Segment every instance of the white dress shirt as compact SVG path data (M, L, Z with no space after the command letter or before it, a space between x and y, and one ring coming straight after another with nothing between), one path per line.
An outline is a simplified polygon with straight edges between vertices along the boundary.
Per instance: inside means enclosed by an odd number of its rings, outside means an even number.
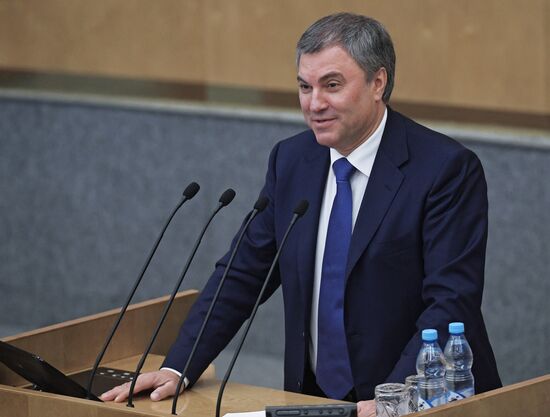
M343 157L339 152L331 148L330 153L331 163L328 171L318 227L312 300L310 328L310 364L312 371L316 372L318 334L318 311L323 259L328 225L333 203L336 193L336 181L332 166L333 162ZM368 139L347 156L348 161L356 168L350 179L352 194L352 227L354 227L368 182L374 162L383 134L387 118L387 110L386 108L383 117L378 127Z

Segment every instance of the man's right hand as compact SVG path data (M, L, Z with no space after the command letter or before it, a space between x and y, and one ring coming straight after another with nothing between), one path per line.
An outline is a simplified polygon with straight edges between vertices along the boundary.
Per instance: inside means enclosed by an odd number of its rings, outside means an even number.
M170 396L174 395L179 379L178 375L171 371L167 370L161 370L157 371L140 374L136 382L134 393L138 393L149 389L153 389L153 391L150 395L151 401L159 401ZM127 382L108 391L102 394L100 398L104 401L124 402L128 397L131 383ZM182 392L184 387L182 383Z

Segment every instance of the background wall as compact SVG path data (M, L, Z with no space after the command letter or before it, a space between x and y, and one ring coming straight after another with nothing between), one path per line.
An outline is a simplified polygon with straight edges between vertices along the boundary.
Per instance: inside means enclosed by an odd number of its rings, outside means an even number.
M142 300L171 291L200 227L225 187L234 187L238 193L235 202L221 212L205 238L183 288L201 288L255 199L262 185L268 154L275 141L304 129L299 114L234 110L196 106L150 107L144 103L130 105L0 97L0 298L0 337L121 305L166 217L179 200L181 191L191 180L201 183L201 192L184 207L171 226L137 297ZM537 137L524 132L483 131L448 126L435 126L475 150L484 164L489 187L490 224L483 309L503 381L507 384L550 372L550 324L549 281L550 191L544 179L550 177L550 136ZM245 348L247 357L239 359L236 380L282 388L282 306L279 292L261 310ZM229 350L220 357L218 372L224 372Z
M0 68L62 73L96 75L126 78L185 82L252 88L285 92L295 92L294 45L304 29L316 19L327 14L344 10L367 14L384 22L393 37L398 59L398 74L394 100L407 103L521 113L546 117L546 127L550 129L550 0L530 0L519 3L513 0L394 0L390 1L336 0L256 0L167 0L152 2L148 0L105 0L94 2L83 0L0 0Z
M462 141L477 152L484 165L489 186L490 224L483 309L504 383L511 383L550 372L550 281L549 277L550 191L547 182L550 165L550 0L513 1L509 0L393 0L389 1L337 0L166 0L153 2L146 0L0 0L0 273L0 337L121 305L166 217L190 180L201 183L200 195L185 206L168 231L137 298L141 300L170 292L202 223L224 189L230 186L238 190L235 202L221 212L208 233L182 288L201 288L261 189L268 153L275 142L305 128L296 107L294 46L302 30L322 15L344 10L367 14L383 22L392 35L397 53L397 79L391 105L413 116L448 121L434 127ZM282 387L282 346L281 297L279 292L262 308L234 377L243 382ZM289 106L289 112L243 108L242 103ZM224 370L231 347L218 359L219 369ZM182 103L181 98L203 100L203 105ZM210 105L220 101L232 103L230 108ZM180 100L169 103L153 100L159 97ZM120 98L130 96L142 98L131 103Z

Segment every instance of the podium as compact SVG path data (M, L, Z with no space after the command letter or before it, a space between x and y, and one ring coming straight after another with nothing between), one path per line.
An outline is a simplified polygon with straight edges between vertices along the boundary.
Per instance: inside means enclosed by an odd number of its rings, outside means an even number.
M0 417L94 417L171 416L171 399L153 403L146 395L136 395L134 402L135 408L127 408L126 404L104 403L35 391L28 388L28 383L0 363ZM38 355L66 374L76 373L90 368L120 310L116 309L5 338L3 341ZM420 416L449 417L465 416L470 417L550 417L550 374L496 390L416 414ZM131 305L102 362L102 366L133 371L143 352L168 297L163 297ZM272 389L233 383L229 383L225 391L221 413L263 410L268 405L316 404L334 402L330 400ZM180 327L198 293L191 290L178 293L168 316L143 370L147 371L158 369L164 357L177 335ZM219 383L215 378L213 367L209 367L193 387L182 394L178 402L177 414L186 417L210 417L214 415Z

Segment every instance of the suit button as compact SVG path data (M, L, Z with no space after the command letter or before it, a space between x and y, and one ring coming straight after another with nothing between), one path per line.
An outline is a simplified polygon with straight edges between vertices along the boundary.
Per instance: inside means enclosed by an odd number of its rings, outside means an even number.
M305 338L305 331L303 331L302 334L302 338Z
M301 389L301 381L298 381L297 384L298 389Z

